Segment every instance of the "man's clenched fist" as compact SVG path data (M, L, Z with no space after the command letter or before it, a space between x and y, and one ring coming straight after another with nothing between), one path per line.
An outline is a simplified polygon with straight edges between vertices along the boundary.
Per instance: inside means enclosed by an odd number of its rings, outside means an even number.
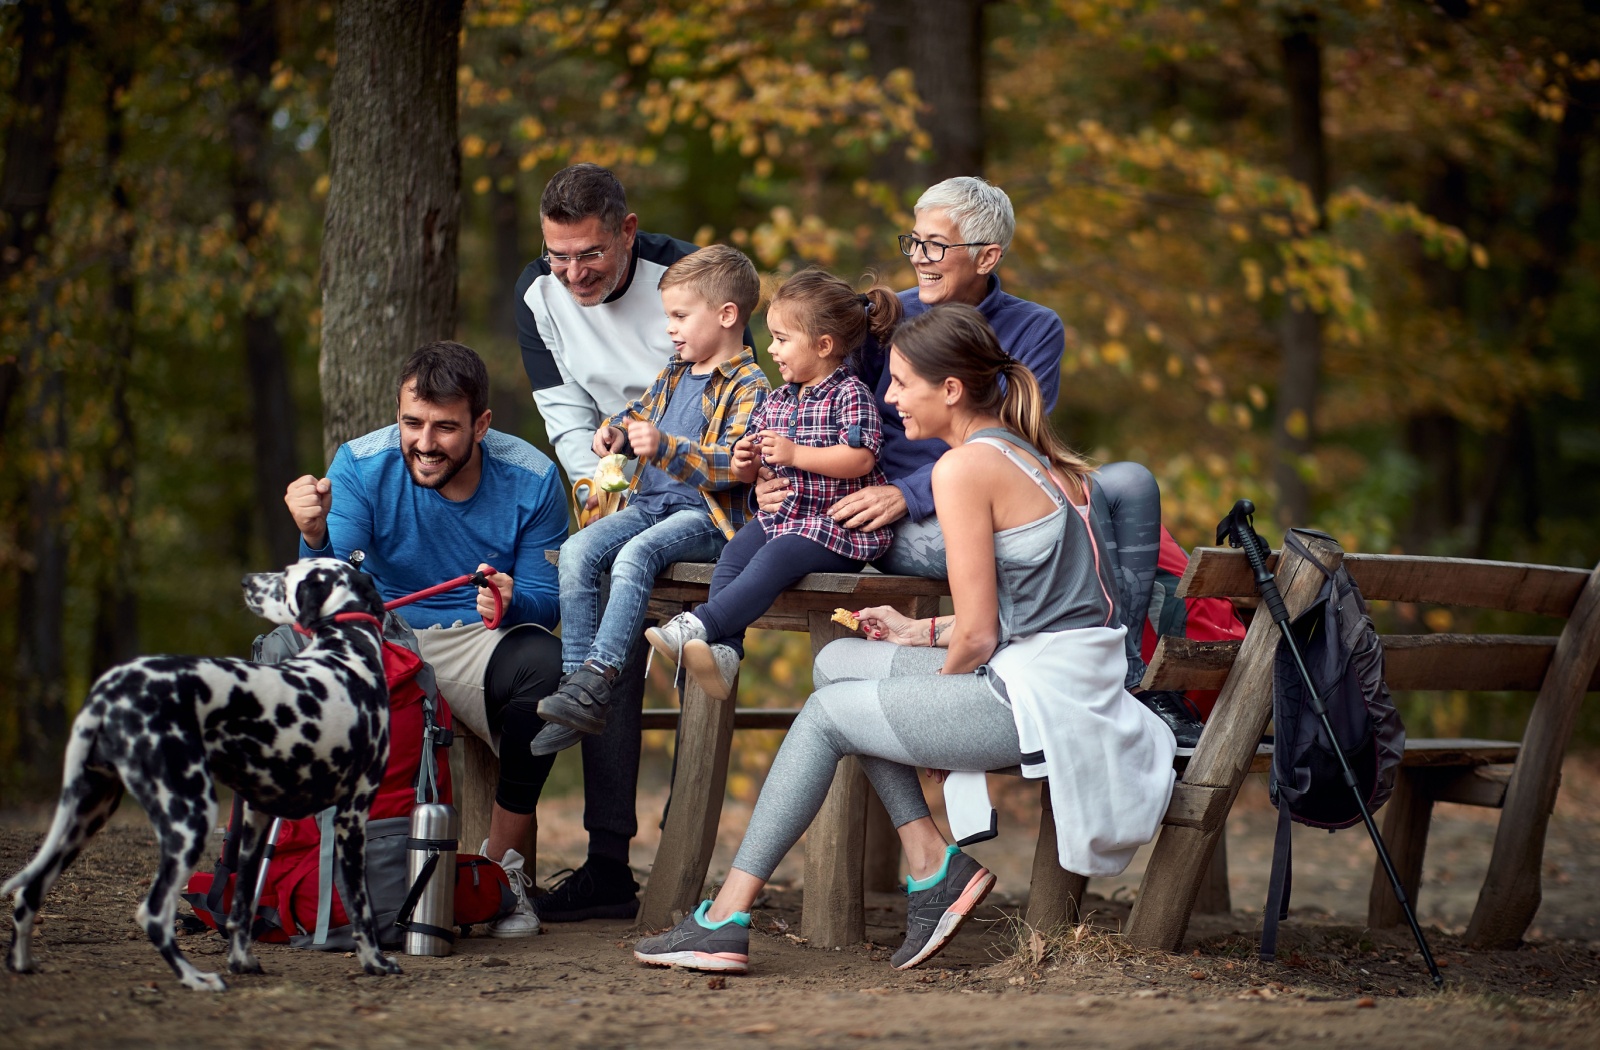
M319 479L311 475L305 475L290 483L286 491L285 503L307 545L314 550L322 548L327 542L326 520L332 504L331 482L326 478Z

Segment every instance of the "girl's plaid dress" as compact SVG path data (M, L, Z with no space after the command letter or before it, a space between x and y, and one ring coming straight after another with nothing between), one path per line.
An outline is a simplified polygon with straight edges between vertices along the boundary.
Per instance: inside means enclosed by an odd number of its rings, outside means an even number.
M800 445L823 448L842 444L870 450L876 458L881 449L881 417L870 389L859 379L842 367L802 393L798 384L785 384L772 392L750 418L749 433L774 430ZM803 536L842 556L871 562L888 551L894 532L888 527L867 531L844 528L827 516L826 510L840 498L870 486L889 483L878 467L856 479L837 479L787 466L768 465L777 475L789 481L789 491L781 508L775 513L760 512L757 517L769 538L791 534Z

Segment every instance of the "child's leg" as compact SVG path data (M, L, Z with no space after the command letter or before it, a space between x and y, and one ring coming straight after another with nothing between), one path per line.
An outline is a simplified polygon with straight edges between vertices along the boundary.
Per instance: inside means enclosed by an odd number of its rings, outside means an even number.
M765 541L748 559L747 563L727 575L733 577L718 590L714 581L710 600L694 611L705 627L708 641L728 645L743 657L743 631L766 611L781 592L808 574L815 572L848 573L858 571L864 563L835 553L815 541L796 535L784 535ZM748 525L729 543L723 561L748 529Z
M705 511L696 509L677 512L643 530L625 543L615 555L611 568L610 594L591 645L584 657L610 668L620 668L637 639L646 616L649 593L657 576L667 565L681 561L714 561L725 547L724 536ZM563 593L563 610L567 601Z
M641 511L629 507L600 519L568 538L561 547L558 567L562 632L562 672L576 670L589 655L599 624L599 582L601 574L609 568L626 543L650 527L650 519Z

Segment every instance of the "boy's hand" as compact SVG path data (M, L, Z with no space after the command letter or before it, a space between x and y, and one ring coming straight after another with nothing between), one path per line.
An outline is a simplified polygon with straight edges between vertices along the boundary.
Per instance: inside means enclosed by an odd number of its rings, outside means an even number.
M331 509L332 497L330 480L326 478L319 479L311 475L305 475L288 484L284 501L307 545L314 550L321 549L327 542L326 519Z
M796 446L793 441L778 432L764 429L759 435L763 460L769 464L784 466L793 466Z
M643 421L633 421L628 424L627 435L628 442L636 456L643 460L651 459L661 446L661 431L651 423Z
M593 452L598 456L610 455L621 451L624 438L624 433L620 429L609 426L602 426L596 431L591 447Z

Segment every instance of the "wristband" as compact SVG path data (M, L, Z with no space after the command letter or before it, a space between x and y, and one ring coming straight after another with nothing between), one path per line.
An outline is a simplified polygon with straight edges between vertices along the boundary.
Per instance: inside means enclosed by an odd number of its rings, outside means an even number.
M937 616L930 618L929 648L936 647L936 638Z

